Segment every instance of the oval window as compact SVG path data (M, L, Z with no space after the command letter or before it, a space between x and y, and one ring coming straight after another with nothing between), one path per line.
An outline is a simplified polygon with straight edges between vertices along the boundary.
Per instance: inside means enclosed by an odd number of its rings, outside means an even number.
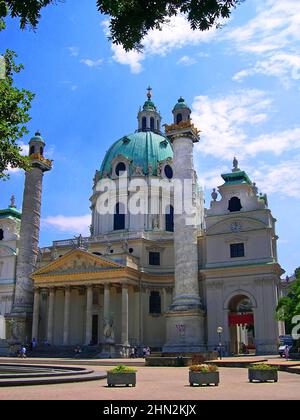
M119 176L123 174L125 171L126 173L126 167L125 163L121 162L116 166L116 170L115 171L117 176Z
M164 170L165 174L165 175L168 179L172 179L173 177L173 170L171 166L170 165L166 165Z

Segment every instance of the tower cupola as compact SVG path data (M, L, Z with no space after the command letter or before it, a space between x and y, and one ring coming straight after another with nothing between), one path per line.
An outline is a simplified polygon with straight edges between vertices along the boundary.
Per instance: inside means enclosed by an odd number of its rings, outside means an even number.
M191 110L184 100L184 98L180 97L178 101L173 110L174 119L174 123L176 124L180 124L180 122L185 121L190 121L191 117Z
M29 143L29 156L35 155L39 155L43 156L44 155L44 151L45 143L39 131L37 131L34 137L32 137Z
M148 88L147 99L143 106L140 110L138 114L138 131L146 132L149 131L160 134L161 130L161 116L152 100L152 88L149 86Z

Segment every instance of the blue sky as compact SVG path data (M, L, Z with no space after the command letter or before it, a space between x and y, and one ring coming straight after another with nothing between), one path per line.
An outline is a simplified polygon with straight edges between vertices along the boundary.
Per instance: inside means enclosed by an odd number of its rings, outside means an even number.
M36 93L28 127L32 135L39 128L47 144L47 155L55 161L53 171L45 175L42 215L41 246L49 245L53 240L67 238L79 233L87 234L89 222L89 202L95 170L99 168L106 151L113 142L137 128L136 113L145 100L146 88L150 83L153 88L153 100L161 111L165 124L172 120L171 111L179 96L183 95L193 110L193 119L202 132L202 140L194 153L199 176L205 185L207 207L209 205L211 189L222 184L220 174L231 169L234 155L239 158L241 168L246 170L251 179L257 182L259 190L268 194L270 207L277 220L279 259L284 269L290 274L300 264L298 239L300 235L299 219L300 207L300 123L299 119L300 71L300 3L293 0L246 0L220 30L213 30L203 33L191 31L183 17L179 16L161 31L152 31L145 40L144 54L133 52L126 54L122 48L113 46L107 39L107 17L99 15L94 0L87 0L83 2L68 0L45 9L37 31L19 31L17 21L8 21L8 29L0 34L1 52L6 48L15 49L26 69L17 78L18 85ZM0 209L8 206L10 194L14 193L21 208L24 177L22 171L12 171L10 180L0 184ZM30 136L22 141L27 143Z

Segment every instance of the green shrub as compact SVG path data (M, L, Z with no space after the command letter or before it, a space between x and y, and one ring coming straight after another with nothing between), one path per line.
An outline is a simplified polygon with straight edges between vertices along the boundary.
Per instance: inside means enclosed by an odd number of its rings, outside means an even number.
M128 367L129 366L122 365L120 365L116 367L108 371L108 372L117 374L118 373L135 373L137 372L136 369Z
M272 366L267 364L261 363L259 364L254 364L249 366L249 369L252 370L264 370L262 371L271 370L278 370L278 367L276 366Z

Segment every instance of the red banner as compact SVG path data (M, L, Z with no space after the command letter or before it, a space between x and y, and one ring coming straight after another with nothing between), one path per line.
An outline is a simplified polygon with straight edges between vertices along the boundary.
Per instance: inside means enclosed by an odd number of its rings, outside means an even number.
M254 318L253 314L229 314L229 326L244 325L254 325Z

